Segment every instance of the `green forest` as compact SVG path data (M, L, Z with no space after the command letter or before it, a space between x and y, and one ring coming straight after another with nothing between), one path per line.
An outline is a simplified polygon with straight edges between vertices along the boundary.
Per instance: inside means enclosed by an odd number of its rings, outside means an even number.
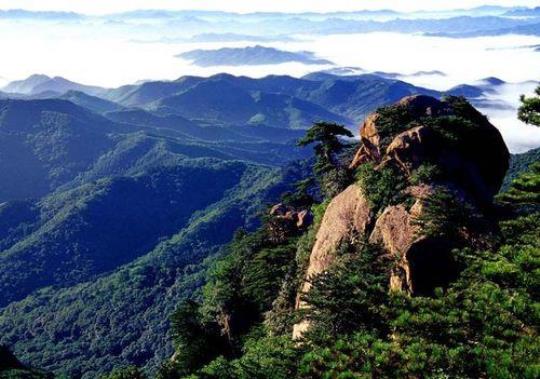
M46 361L48 348L62 355L64 337L78 340L77 349L83 351L92 337L73 327L74 320L87 317L84 299L110 319L120 322L133 315L123 314L125 307L111 308L110 304L130 304L130 312L144 311L147 302L163 302L163 306L147 316L159 330L170 327L169 341L151 342L157 350L172 342L175 354L157 363L157 370L111 363L107 358L123 348L113 341L126 340L126 346L137 337L129 329L108 330L105 324L93 333L101 336L97 363L114 367L100 379L375 378L540 378L540 301L540 164L535 151L512 160L497 130L462 97L448 96L440 100L419 95L379 109L372 121L366 121L364 130L374 129L377 136L361 134L361 144L345 142L352 132L336 122L316 122L296 144L314 155L279 169L234 161L224 162L206 158L177 158L177 148L159 144L158 153L172 158L165 168L152 168L152 155L146 155L137 175L122 179L100 179L33 203L22 201L0 209L0 221L10 225L12 214L22 217L18 229L13 229L0 240L14 257L20 249L36 268L14 277L20 263L9 260L2 270L18 281L1 283L0 290L18 300L38 285L31 273L53 272L40 278L48 284L69 281L74 286L56 293L52 286L26 298L3 315L4 330L10 326L9 312L18 310L16 336L45 316L53 303L56 316L50 320L58 345L39 340L32 342ZM77 251L119 251L121 259L134 262L88 286L83 280L118 264L98 255L95 262L66 261L66 277L44 266L43 251L68 242L74 257L85 257ZM23 365L6 347L0 351L0 378L54 378L52 373ZM334 241L330 256L313 276L314 254L326 227L329 240L344 220L355 225ZM519 116L524 122L539 126L538 98L523 98ZM146 257L129 247L149 243L178 229L182 230L157 245ZM114 206L122 216L108 226L91 221ZM411 230L406 251L395 248L400 243L393 221ZM331 221L331 215L354 206L354 219ZM68 377L76 377L84 362L71 360ZM202 188L191 188L185 177L209 180ZM99 240L100 228L115 229L110 241ZM133 361L148 359L153 352L132 351ZM158 291L165 288L179 301L164 298ZM478 140L490 145L487 153L477 150ZM189 207L174 205L177 197L187 198ZM136 189L131 198L125 198L125 186ZM139 230L125 229L139 219ZM349 203L342 198L352 192L356 197ZM222 246L234 230L233 241ZM19 235L30 236L16 244ZM261 213L257 205L269 204ZM44 223L39 219L56 213ZM19 310L27 308L29 313L22 316ZM366 209L365 221L358 215ZM106 299L114 289L115 299Z
M161 379L194 378L307 378L540 378L540 342L538 331L540 318L540 161L523 163L519 174L512 173L512 183L489 204L475 206L441 185L453 174L433 162L425 162L406 175L396 168L375 169L374 163L365 163L352 170L347 166L351 149L338 138L349 133L337 124L319 123L313 126L299 144L314 145L315 159L312 177L296 183L296 189L282 196L282 206L290 210L309 209L313 216L312 224L299 226L279 213L270 211L262 218L262 226L252 234L239 229L221 257L210 264L202 291L180 305L170 317L176 354L161 366L155 377ZM360 183L376 214L392 204L412 202L403 190L412 184L433 184L440 189L424 201L424 213L413 221L429 236L446 236L458 241L451 251L452 264L455 269L450 278L436 283L428 290L412 295L406 291L390 289L390 280L397 258L384 254L379 246L360 234L340 243L336 259L327 270L309 279L311 291L298 294L321 221L331 198L353 183ZM461 99L453 99L459 114L423 120L448 143L460 143L477 125L467 103ZM418 120L409 120L403 109L389 107L380 111L382 130L390 137ZM538 100L524 99L520 114L524 121L538 124ZM117 369L105 378L144 378L145 374L134 367ZM307 319L311 327L299 338L292 338L293 325ZM308 306L295 309L298 298Z

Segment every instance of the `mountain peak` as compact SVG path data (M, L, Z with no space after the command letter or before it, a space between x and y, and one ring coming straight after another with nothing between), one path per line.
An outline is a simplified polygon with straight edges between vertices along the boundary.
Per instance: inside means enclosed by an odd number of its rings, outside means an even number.
M95 95L103 92L103 88L80 84L59 76L50 77L43 74L34 74L23 80L13 81L3 88L4 92L26 95L35 95L43 93L53 93L62 94L70 90L74 90L86 93L90 95Z
M35 87L52 79L48 76L43 74L33 74L25 79L9 82L3 89L3 91L10 93L31 94L34 87Z
M482 80L482 81L487 83L491 85L501 85L507 83L501 79L500 79L496 77L487 77L483 79Z
M202 49L192 50L176 55L176 57L191 61L192 64L203 67L218 66L238 66L255 65L276 64L292 62L297 62L307 64L327 65L333 63L325 59L318 58L313 52L305 51L288 51L260 45L256 45L238 48L234 48L228 47L210 50Z

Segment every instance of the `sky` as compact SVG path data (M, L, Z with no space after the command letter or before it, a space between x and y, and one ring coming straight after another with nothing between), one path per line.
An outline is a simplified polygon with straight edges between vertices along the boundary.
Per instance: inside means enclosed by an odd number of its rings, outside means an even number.
M399 11L436 10L467 8L485 5L514 6L527 6L531 7L539 5L539 0L386 0L247 0L109 0L0 0L0 9L17 9L40 10L70 11L89 14L101 14L139 9L193 9L216 10L240 12L267 11L299 12L304 11L326 12L331 11L347 11L367 9L391 9Z

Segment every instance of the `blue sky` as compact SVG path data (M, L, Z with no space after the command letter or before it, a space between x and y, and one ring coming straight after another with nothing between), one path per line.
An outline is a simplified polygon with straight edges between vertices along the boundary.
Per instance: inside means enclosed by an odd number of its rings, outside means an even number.
M99 14L139 9L205 9L244 12L261 11L279 11L286 12L315 11L319 12L370 9L392 9L400 11L433 10L438 10L462 8L469 8L484 5L519 6L539 6L538 0L406 0L267 0L45 0L0 0L0 9L18 9L41 10L72 11L91 14Z

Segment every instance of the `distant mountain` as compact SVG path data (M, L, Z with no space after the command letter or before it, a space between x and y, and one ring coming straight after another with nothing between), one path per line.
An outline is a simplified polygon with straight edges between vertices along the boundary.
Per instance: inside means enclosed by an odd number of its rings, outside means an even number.
M182 92L190 88L205 79L191 76L186 76L174 81L151 81L142 83L138 85L129 85L120 87L116 89L110 90L103 94L103 97L114 102L130 107L136 107L146 105L156 100Z
M126 110L106 113L107 118L120 123L127 123L133 125L139 125L144 128L150 128L155 133L190 140L194 143L205 143L216 151L221 151L223 155L229 157L233 154L237 157L264 163L271 163L273 159L279 157L272 155L277 146L268 145L262 149L262 143L268 143L282 144L295 141L303 135L303 131L287 130L266 125L234 125L222 127L204 123L202 125L175 114L163 114L137 109L124 109ZM249 156L255 152L251 150L258 150L257 158ZM269 160L262 157L268 156Z
M13 93L25 94L29 94L33 92L33 89L37 86L46 82L51 79L48 76L39 74L34 74L23 80L10 82L3 89L3 91Z
M291 35L306 34L345 34L378 32L423 33L454 36L493 33L501 33L506 34L516 32L531 34L531 30L520 30L519 27L529 25L538 14L538 8L530 9L519 7L498 7L487 6L470 9L456 9L444 11L431 11L407 13L401 13L389 10L320 13L312 12L294 13L266 12L242 14L229 12L203 11L140 10L122 13L95 16L58 12L34 12L23 10L0 11L0 19L15 20L23 19L56 22L99 22L108 25L136 24L142 21L150 20L165 32L153 40L143 39L142 42L185 42L186 36L202 35L194 38L195 42L251 41L256 42L267 42L271 39L252 38L249 28L256 24L256 35L273 36L271 40L287 40Z
M10 200L41 196L71 180L114 144L107 134L118 128L112 122L68 101L48 99L31 101L17 100L4 100L0 101L0 169L0 180L2 184L0 191L0 202Z
M482 88L471 85L463 84L454 87L447 91L448 94L455 96L463 96L469 98L476 98L480 97L484 94L484 90Z
M307 153L294 146L294 141L298 134L284 133L265 138L265 131L238 130L199 125L176 115L160 116L140 110L123 110L105 113L109 118L101 116L65 100L56 99L36 100L13 100L0 100L0 182L0 202L11 200L22 200L41 197L70 183L77 186L88 180L95 180L112 175L130 172L131 165L143 167L143 158L148 156L149 163L173 159L168 154L169 149L181 155L195 158L210 157L228 160L241 159L257 163L280 165L292 159L300 158Z
M55 93L43 93L30 96L35 98L58 97L103 114L117 122L144 127L157 127L164 133L172 133L177 137L181 135L197 139L223 141L242 141L268 140L268 133L263 136L265 128L290 129L306 129L313 122L324 119L342 123L353 128L369 113L379 106L391 103L406 95L421 94L440 96L439 92L415 86L393 78L402 74L353 74L361 69L346 69L344 76L327 70L312 73L302 78L283 76L270 76L258 79L221 74L207 78L187 76L174 81L146 82L103 91L98 98L75 90L59 96ZM496 86L505 83L496 78L486 78L481 82L470 85L459 85L446 93L468 97L479 106L482 98ZM445 75L438 71L425 71L413 75ZM275 142L283 142L285 134L279 133L271 138ZM241 127L259 125L259 129ZM144 110L126 109L134 107L143 108Z
M72 20L75 21L84 18L84 16L80 14L72 12L65 12L43 11L31 11L20 9L11 9L9 10L0 10L0 18L11 19L35 19L63 21L68 21Z
M488 77L481 80L481 82L483 82L489 85L493 86L497 86L502 85L506 83L505 81L500 79L496 77Z
M431 75L436 76L445 76L447 75L443 72L438 70L433 70L429 71L418 71L408 75L406 76L411 76L415 77L420 76L427 76Z
M72 90L70 90L57 98L67 100L75 104L88 109L94 112L98 113L102 113L122 110L124 108L120 105L115 103L98 97L89 95L83 92Z
M297 62L307 64L316 64L320 65L333 64L330 61L318 58L311 52L304 51L296 52L291 52L257 45L252 47L238 48L223 48L215 50L194 50L178 54L177 57L189 60L195 65L204 67L215 66L229 66L260 65L277 64L291 62Z
M462 32L462 31L443 32L431 33L428 35L456 38L471 38L483 36L496 36L512 34L525 35L540 36L540 22L532 23L530 22L524 25L519 25L507 27L502 26L497 28L483 29Z
M60 77L54 77L52 78L45 75L32 75L26 79L12 82L7 85L2 89L4 92L28 95L36 95L47 92L52 93L63 94L68 91L76 91L83 92L90 95L94 95L102 93L104 89L100 87L79 84Z
M405 78L409 77L430 76L447 76L444 72L437 70L433 70L429 71L419 71L408 74L406 73L393 72L389 72L379 71L369 72L370 74L379 76L384 78L393 79Z
M528 84L527 82L519 83L508 83L496 77L487 77L472 83L473 84L464 84L456 86L446 91L445 94L456 96L464 96L473 104L477 107L495 109L499 111L516 111L513 105L502 99L498 99L493 96L497 91L504 91L511 87L514 92L516 88Z
M290 42L295 40L294 38L284 35L265 36L261 35L255 35L232 33L203 33L195 35L188 39L190 43L191 42L204 42L202 43L211 42L237 42L241 41L250 42L267 42L282 41L286 41Z
M486 32L529 25L535 22L534 20L495 16L473 16L469 14L454 16L450 13L450 17L438 17L434 15L417 18L406 17L383 20L326 17L322 19L313 19L298 17L286 17L274 20L262 20L258 26L262 30L273 30L278 29L283 33L335 34L346 34L377 32L422 33L430 35L444 35Z
M305 129L313 122L324 118L345 124L352 127L363 120L366 112L372 111L379 106L391 103L406 95L421 94L440 96L439 92L415 86L398 80L385 78L375 75L350 75L342 76L324 72L318 72L299 78L284 76L270 76L258 79L221 74L206 78L187 76L171 82L149 82L136 86L127 86L112 90L104 94L107 99L125 106L138 106L159 114L173 113L187 119L212 125L232 126L249 125L264 125L278 128Z
M225 79L219 79L205 81L180 94L164 98L153 104L158 109L173 112L189 119L198 119L202 117L206 121L230 124L260 124L297 129L304 129L316 120L329 120L349 124L350 120L331 112L320 106L289 95L259 92L257 91L251 92L234 81Z
M363 120L368 113L383 105L390 104L405 96L416 94L421 94L439 97L441 93L421 87L417 87L399 80L383 78L379 76L367 74L368 75L346 76L326 76L316 89L308 92L302 91L301 95L307 100L320 105L338 114L346 116L355 121L356 124ZM315 77L308 75L303 79L323 79L323 77Z
M505 13L506 16L519 17L531 17L540 16L540 7L536 7L534 8L521 8L510 10Z

